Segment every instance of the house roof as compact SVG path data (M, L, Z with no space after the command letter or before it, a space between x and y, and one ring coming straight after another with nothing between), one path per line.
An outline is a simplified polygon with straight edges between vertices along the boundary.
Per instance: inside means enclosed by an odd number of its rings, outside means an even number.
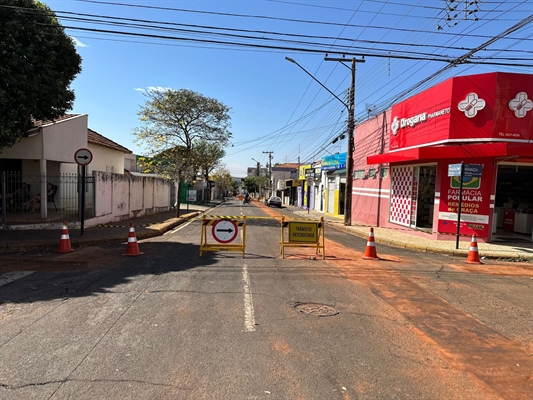
M299 164L295 163L285 163L281 164L277 164L272 167L272 170L293 170L291 169L297 170L299 166Z
M36 120L32 118L32 122L33 122L35 128L42 127L54 124L55 123L74 118L84 115L85 114L65 114L53 120Z
M129 154L133 152L132 151L109 139L91 129L88 129L87 139L89 144L90 143L98 145L127 153Z

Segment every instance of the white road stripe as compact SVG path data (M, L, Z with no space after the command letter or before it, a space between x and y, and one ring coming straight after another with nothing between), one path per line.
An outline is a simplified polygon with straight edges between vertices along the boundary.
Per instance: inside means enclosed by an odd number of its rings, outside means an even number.
M246 263L243 266L243 273L244 295L244 307L245 329L247 332L251 332L255 331L255 323L254 312L250 281Z
M12 271L14 272L9 272L4 274L0 276L0 286L3 286L8 284L12 282L32 274L36 271Z
M168 231L163 234L163 236L166 235L174 233L184 228L194 222L194 219L191 219L191 220L185 223L180 225L176 228L174 230Z

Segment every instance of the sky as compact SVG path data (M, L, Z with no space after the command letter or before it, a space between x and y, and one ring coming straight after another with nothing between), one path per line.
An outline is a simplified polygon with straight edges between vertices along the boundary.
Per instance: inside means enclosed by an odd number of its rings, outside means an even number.
M326 155L347 151L346 139L334 140L347 131L348 91L351 81L351 59L364 60L356 63L355 120L361 121L383 111L392 104L451 77L498 71L525 73L533 73L533 22L525 19L533 15L533 3L529 0L489 1L439 0L242 0L238 1L76 0L45 0L75 42L82 59L82 71L72 83L76 97L73 113L87 114L90 128L140 155L147 154L148 150L135 142L133 131L140 123L137 113L146 100L143 92L151 88L189 89L208 97L216 98L230 108L232 138L222 162L234 177L244 177L248 167L255 167L257 159L264 167L269 163L268 152L272 152L272 163L311 163ZM468 63L456 64L457 59L471 52ZM346 58L348 62L326 61L325 57ZM287 61L285 57L293 58L297 64Z

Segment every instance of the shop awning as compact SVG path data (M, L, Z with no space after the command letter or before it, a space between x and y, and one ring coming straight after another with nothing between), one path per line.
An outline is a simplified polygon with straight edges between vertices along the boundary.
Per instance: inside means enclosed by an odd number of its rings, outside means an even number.
M423 147L396 151L385 154L376 155L367 157L367 164L378 164L410 161L448 159L461 159L491 157L533 157L533 143L518 143L498 142L496 143L484 143L452 144Z

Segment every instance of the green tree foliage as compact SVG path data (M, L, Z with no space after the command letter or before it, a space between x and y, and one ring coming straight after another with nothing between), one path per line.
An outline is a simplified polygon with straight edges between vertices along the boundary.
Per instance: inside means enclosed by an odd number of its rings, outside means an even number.
M244 179L243 184L244 187L248 193L257 193L261 196L262 189L266 188L268 184L268 178L264 176L249 176Z
M233 179L230 173L227 169L221 168L213 172L212 177L215 183L219 190L219 194L226 194L231 188L232 183Z
M222 160L226 153L224 149L216 142L208 142L203 140L195 144L194 149L194 155L196 163L199 167L199 171L200 173L207 183L207 193L210 194L211 190L210 176L211 172L218 168L222 168Z
M240 182L236 181L238 180L233 180L231 184L231 189L234 195L238 193L238 190L240 186Z
M151 90L144 93L147 100L138 113L142 125L133 130L137 142L145 146L152 161L150 171L164 176L178 182L178 192L181 188L181 183L190 179L200 168L195 149L195 145L204 141L210 143L214 142L221 146L226 146L231 136L229 129L230 125L229 108L218 100L206 97L191 90L185 89L175 90L169 89L164 91ZM179 216L179 191L176 215Z
M75 97L74 92L68 88L81 69L81 58L77 53L72 40L65 32L53 12L43 3L32 0L1 0L0 5L0 149L12 146L33 126L32 117L38 120L51 120L60 116L72 108Z

